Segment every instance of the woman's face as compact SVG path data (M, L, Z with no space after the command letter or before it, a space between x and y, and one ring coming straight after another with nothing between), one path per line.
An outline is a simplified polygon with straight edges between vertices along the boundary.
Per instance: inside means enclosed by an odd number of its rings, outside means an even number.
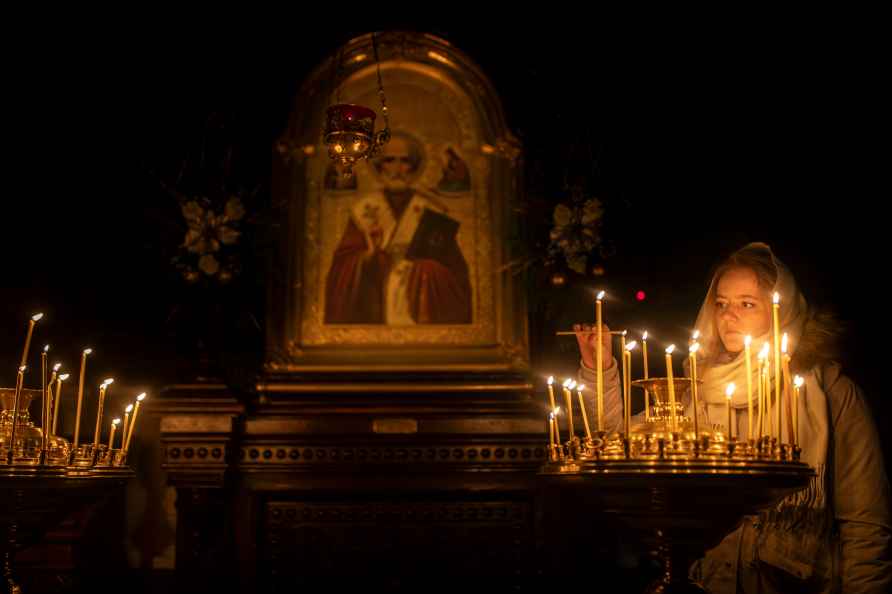
M749 335L755 338L769 332L771 321L771 303L767 293L760 288L756 273L748 268L735 268L727 271L718 279L715 309L715 321L719 336L727 352L736 353L744 350L744 336Z

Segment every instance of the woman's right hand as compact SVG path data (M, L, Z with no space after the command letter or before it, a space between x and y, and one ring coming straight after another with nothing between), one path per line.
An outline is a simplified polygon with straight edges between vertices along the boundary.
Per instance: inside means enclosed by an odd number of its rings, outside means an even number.
M594 324L575 324L572 329L577 332L576 336L583 363L588 369L596 369L597 326ZM608 369L613 366L612 345L612 338L609 328L604 324L602 324L602 369Z

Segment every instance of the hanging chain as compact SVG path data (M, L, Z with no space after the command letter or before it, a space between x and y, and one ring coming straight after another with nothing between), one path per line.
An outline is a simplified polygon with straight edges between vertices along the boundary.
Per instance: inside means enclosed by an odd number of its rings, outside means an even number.
M389 115L384 92L380 69L380 65L377 40L376 34L372 32L372 41L374 57L376 65L378 86L378 93L382 107L382 114L385 121L385 130L387 130L389 135Z

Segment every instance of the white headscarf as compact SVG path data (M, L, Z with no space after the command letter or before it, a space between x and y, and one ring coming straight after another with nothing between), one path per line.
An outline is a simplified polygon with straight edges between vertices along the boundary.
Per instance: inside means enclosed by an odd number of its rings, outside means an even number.
M713 277L703 304L698 315L695 328L700 331L700 348L697 354L699 378L703 381L699 390L700 400L709 406L726 406L725 387L732 382L738 387L732 398L732 406L736 408L747 408L746 363L743 352L733 355L726 352L721 342L716 326L716 291L719 278ZM777 274L777 281L767 292L771 296L776 291L780 296L780 316L781 334L786 333L789 341L788 354L792 357L802 335L807 318L807 304L804 296L800 293L793 277L787 268L775 258L769 246L763 243L750 243L739 250L731 257L732 261L740 256L746 257L748 252L773 264ZM752 342L752 386L758 386L758 368L756 356L765 341L772 341L770 329L764 336L754 336ZM773 378L774 365L770 369Z

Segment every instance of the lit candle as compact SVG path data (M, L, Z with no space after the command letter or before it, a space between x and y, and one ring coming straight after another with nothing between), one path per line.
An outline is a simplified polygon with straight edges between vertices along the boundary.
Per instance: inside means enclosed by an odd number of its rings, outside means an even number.
M47 361L50 345L46 344L41 353L41 452L46 452L48 432L48 410L49 400L47 392Z
M794 423L789 393L791 384L790 357L788 354L788 336L785 332L782 336L781 346L783 379L782 400L783 405L788 409L789 416L787 420L788 428L788 437L790 444L794 443L793 428Z
M596 303L597 344L596 345L596 384L597 406L598 419L597 424L599 432L603 432L603 373L602 369L603 363L603 347L602 342L603 338L602 321L602 301L605 295L605 291L600 291L597 296Z
M110 433L109 438L108 449L110 452L113 448L115 431L117 426L122 420L119 418L115 418L111 423ZM123 431L122 434L123 436Z
M47 424L45 430L50 430L50 434L52 434L51 430L53 410L56 398L54 395L54 386L57 382L58 372L61 367L61 363L55 363L52 369L52 374L49 381L47 389L48 395L49 396L46 408L46 420Z
M37 322L42 319L43 315L42 313L37 313L30 318L24 347L20 364L20 367L27 366L27 359L31 341L33 330Z
M554 380L553 376L549 376L547 380L547 387L549 399L549 402L551 410L554 410L556 405L554 398L553 389L553 384Z
M693 414L693 422L695 439L699 439L699 427L698 418L699 404L698 395L696 354L700 347L699 343L695 342L690 348L690 355L691 387Z
M624 399L624 430L627 440L630 436L631 422L631 404L630 400L631 378L631 352L637 345L636 341L633 341L624 346L622 357L623 355Z
M642 336L643 366L643 375L644 379L649 379L648 356L647 342L648 333L646 330ZM647 421L650 418L649 393L645 387L644 391L645 409L645 417Z
M146 397L146 393L142 393L137 396L137 400L136 405L133 416L131 420L129 431L128 431L126 436L126 440L124 444L124 448L125 452L130 449L129 447L136 423L137 418L141 403Z
M779 321L780 299L779 293L775 292L773 296L773 311L774 365L775 379L774 383L775 387L775 401L777 408L777 432L778 444L782 443L782 417L781 384L781 362L782 358L780 350L780 325Z
M727 418L728 436L728 440L733 439L733 430L731 408L731 403L732 397L736 387L733 382L728 384L726 388L726 400Z
M122 426L121 443L121 449L126 450L128 430L130 426L129 422L131 410L132 412L135 406L131 403L125 409L124 421Z
M620 339L620 350L621 358L625 357L624 356L626 345L626 337L627 331L623 330L618 332ZM620 365L620 369L621 377L620 376L621 386L625 387L626 382L626 370L624 365Z
M578 398L587 439L591 439L591 435L589 423L587 417L583 393L585 387L582 383L576 386Z
M668 387L670 410L670 431L677 431L676 406L673 371L672 366L672 354L675 348L674 343L665 349L666 370L668 381Z
M759 418L760 434L770 437L771 435L770 399L769 374L769 360L768 360L770 348L769 343L766 341L759 353L758 357L760 364L760 411Z
M65 373L58 376L56 383L56 389L52 422L52 434L57 435L57 426L61 396L62 381L68 380L69 374Z
M18 369L14 400L12 424L10 439L8 443L8 464L12 465L15 450L17 423L19 414L21 390L22 390L24 373L27 367L23 365Z
M556 444L554 440L555 439L554 428L554 412L550 412L548 417L549 433L549 446L555 446Z
M569 434L568 439L572 440L575 436L575 432L572 405L572 397L571 388L574 383L573 380L568 378L563 383L563 391L568 411L568 428Z
M557 419L557 417L560 411L560 407L556 407L552 412L552 416L554 423L555 436L557 444L560 444L561 440L559 430L559 425Z
M104 402L106 396L107 388L110 384L114 382L114 378L107 378L100 385L96 422L93 441L94 451L98 448L101 428L101 422L103 414Z
M798 404L801 388L804 383L804 378L798 375L796 375L794 379L794 390L793 394L794 398L793 404L794 436L793 438L794 444L798 446L799 442L800 430L799 425Z
M695 329L692 334L691 338L689 341L689 348L695 344L698 340L700 335L700 331Z
M747 402L748 406L747 429L747 434L748 440L753 440L753 415L752 386L751 349L752 336L746 335L744 339L747 386Z
M76 450L78 446L83 397L83 391L85 374L86 360L88 355L92 353L92 348L87 348L82 352L82 356L78 386L76 409L75 427L73 436L72 451Z

